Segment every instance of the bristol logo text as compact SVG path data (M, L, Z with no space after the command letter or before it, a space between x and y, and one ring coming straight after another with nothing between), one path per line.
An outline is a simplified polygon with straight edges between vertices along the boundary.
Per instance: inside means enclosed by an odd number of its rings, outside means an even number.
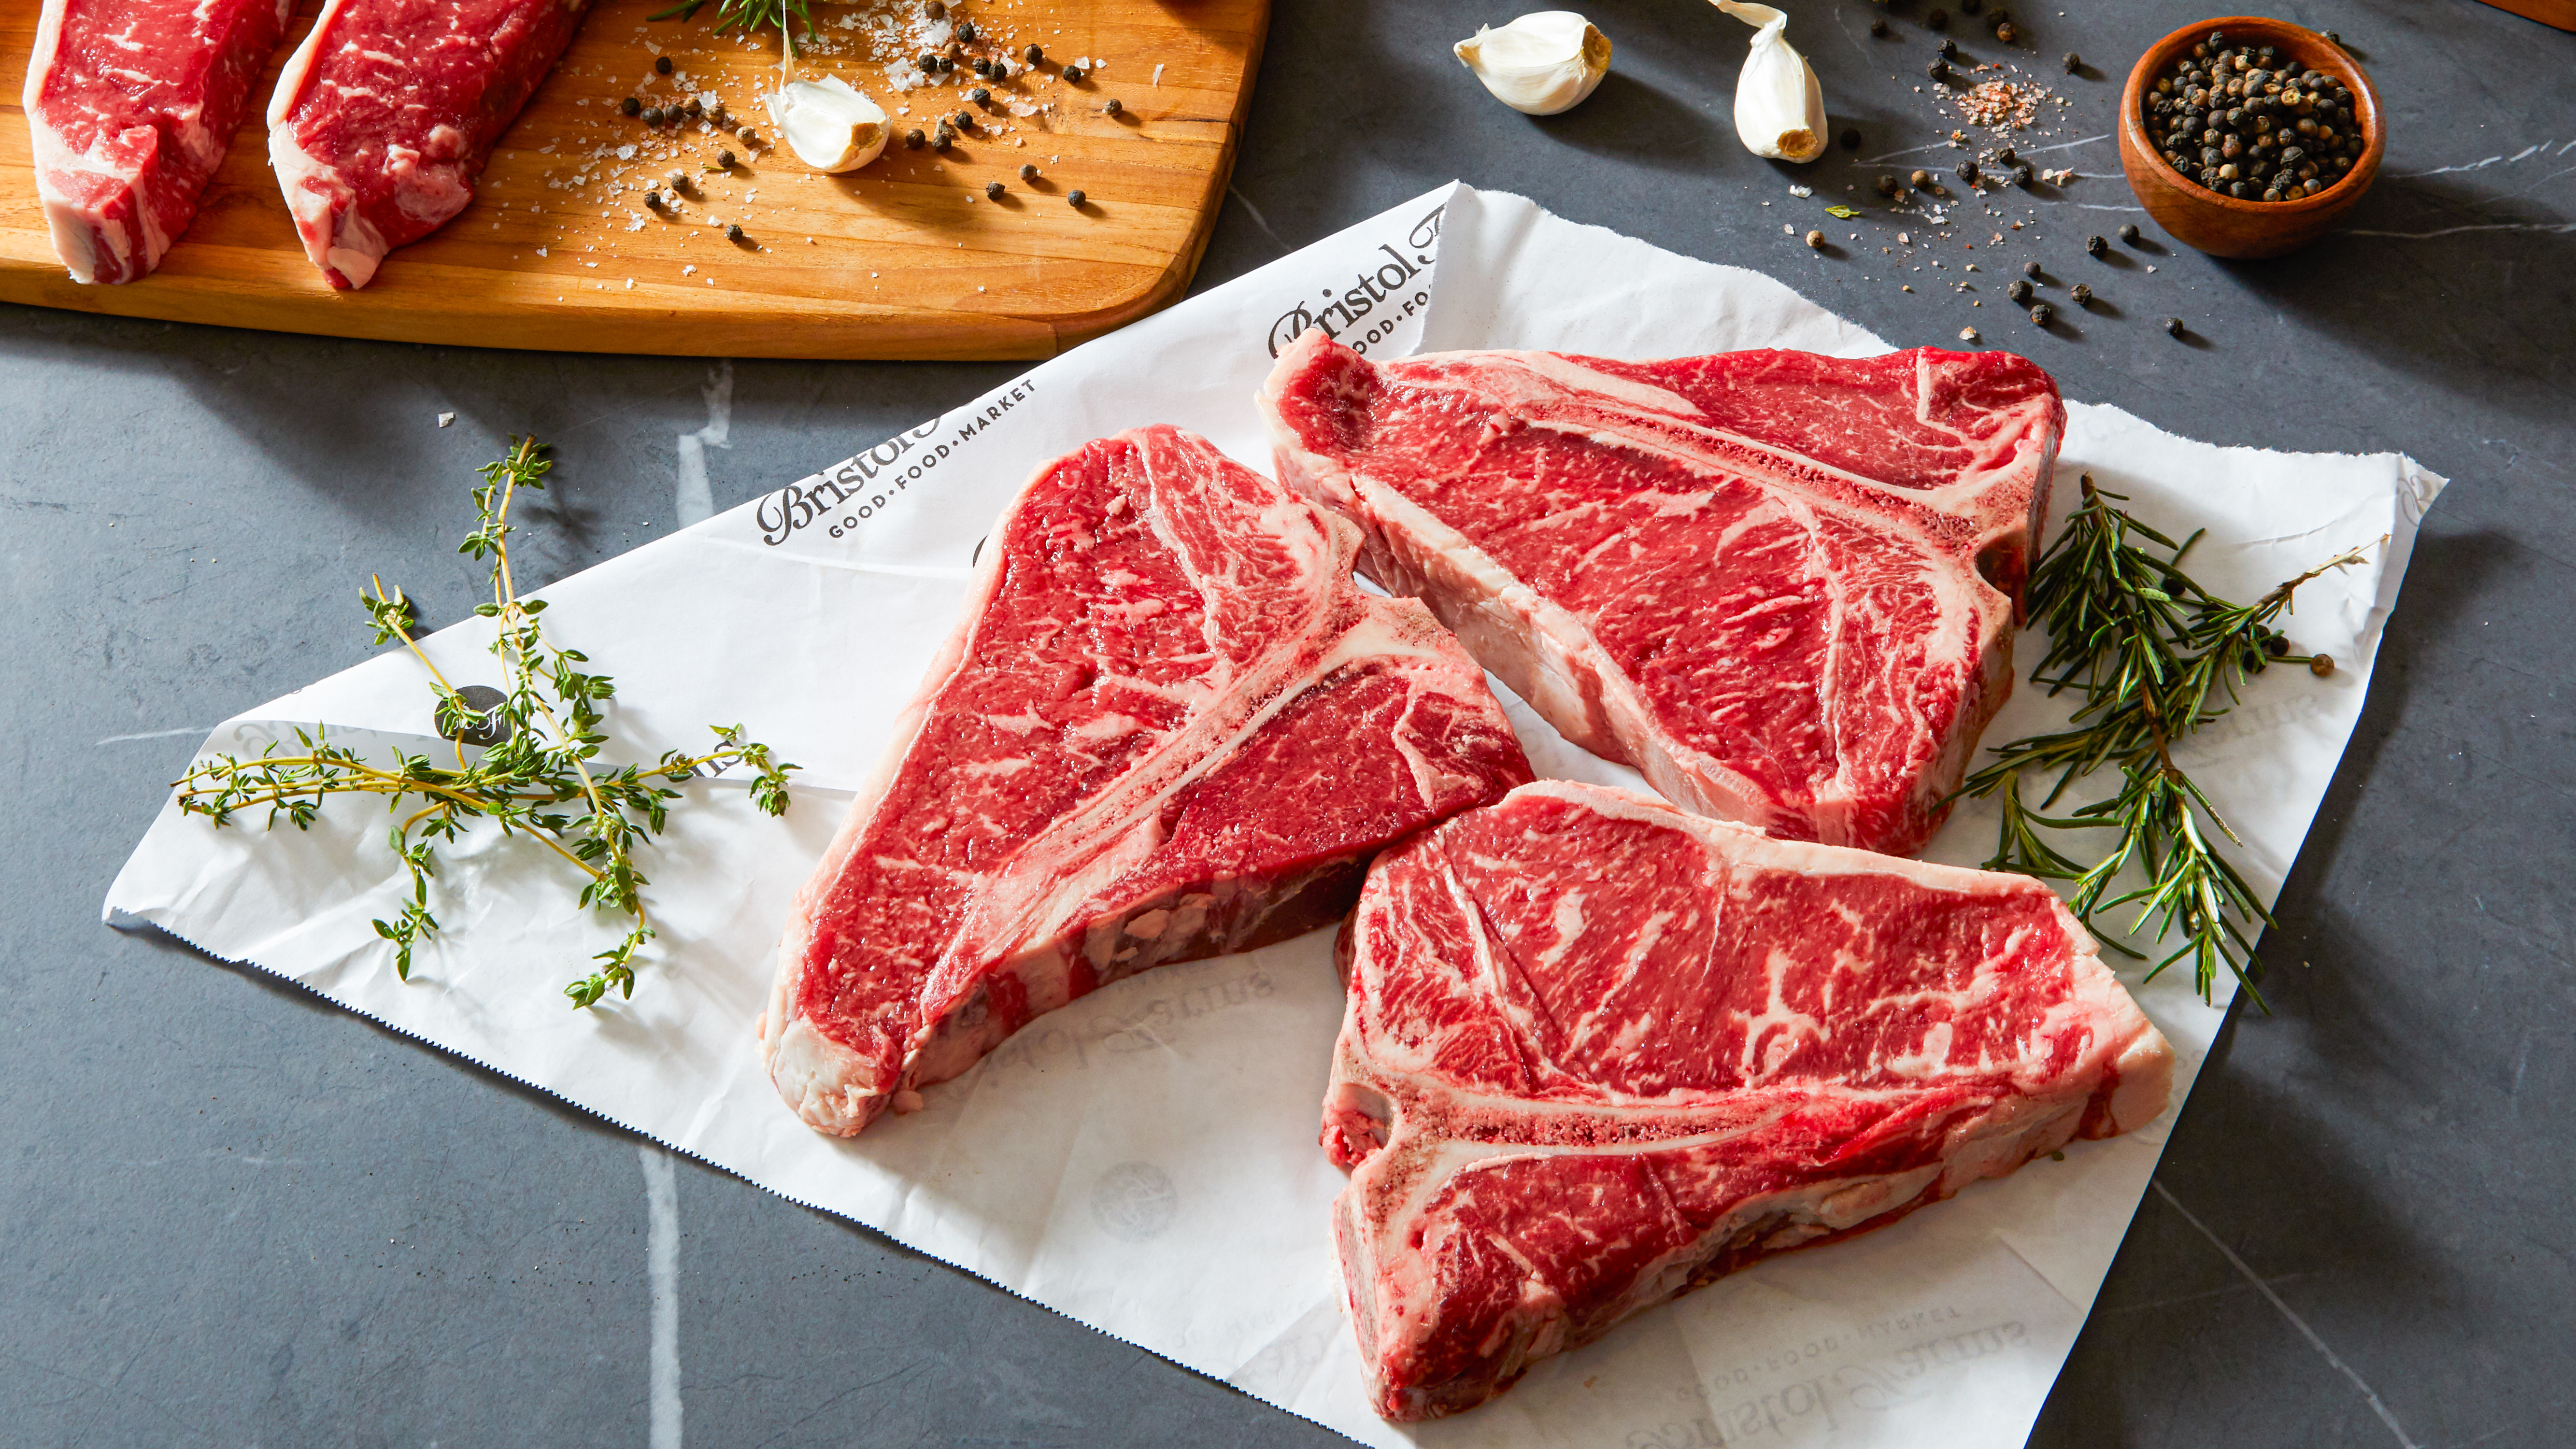
M801 529L820 524L835 539L881 509L987 427L1032 394L1035 382L1023 379L993 401L964 415L951 437L932 441L951 420L944 416L880 444L824 473L789 486L761 500L754 516L766 545L781 545Z
M1415 315L1429 302L1429 289L1417 281L1435 259L1443 208L1433 210L1414 226L1406 241L1409 251L1384 243L1377 249L1390 260L1373 269L1354 272L1351 285L1337 296L1334 286L1321 287L1319 303L1295 305L1275 319L1267 335L1269 354L1274 358L1299 335L1312 327L1363 352L1372 344L1392 335L1399 322ZM1364 321L1375 313L1376 322Z

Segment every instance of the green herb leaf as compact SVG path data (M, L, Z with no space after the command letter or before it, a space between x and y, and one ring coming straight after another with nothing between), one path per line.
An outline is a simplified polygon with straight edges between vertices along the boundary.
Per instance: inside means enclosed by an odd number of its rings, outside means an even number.
M1827 214L1836 218L1846 220L1858 218L1862 213L1856 209L1845 205L1837 204L1826 207Z

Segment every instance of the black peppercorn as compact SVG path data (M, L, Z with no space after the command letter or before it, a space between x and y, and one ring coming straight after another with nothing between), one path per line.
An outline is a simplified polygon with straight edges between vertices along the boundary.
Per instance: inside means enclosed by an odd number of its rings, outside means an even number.
M674 66L673 62L669 56L664 55L656 58L654 65L655 71L663 76L673 74Z
M2070 288L2069 295L2071 301L2079 306L2086 306L2092 301L2093 295L2089 285L2079 283Z
M2178 317L2167 317L2163 323L2164 330L2170 335L2176 338L2181 338L2185 336L2186 328L2183 320Z
M1950 70L1947 61L1935 57L1926 67L1926 74L1936 82L1947 82L1950 77Z
M2018 159L2016 151L2008 145L1998 151L1995 160L1998 165L2008 167L2014 165Z
M1946 10L1935 8L1928 12L1925 18L1926 26L1935 31L1945 30L1949 18Z
M2033 260L2024 262L2022 269L2025 275L2033 279L2039 279L2043 277L2044 270L2041 264Z
M927 142L924 132L917 128L906 130L903 139L906 149L919 149Z
M989 106L992 100L992 94L989 89L978 87L968 92L968 99L973 103L980 106Z
M725 230L725 235L728 240L739 242L745 237L742 227L737 223L730 223Z
M925 15L930 19L935 20L944 18L947 10L943 0L927 0L924 9Z
M2087 237L2084 246L2088 254L2097 257L2105 255L2110 248L2106 237L2096 234Z
M957 131L964 132L973 129L974 119L970 112L960 110L947 118L948 124L952 125Z
M662 193L658 190L648 190L644 198L644 204L650 209L658 210L663 204L664 200Z
M685 109L688 116L693 119L701 117L704 109L702 101L693 96L686 104Z
M977 37L977 29L971 21L960 22L955 31L958 41L972 43Z
M1081 67L1076 65L1066 65L1061 72L1065 82L1076 84L1081 83L1085 73Z
M2068 51L2062 58L2062 65L2065 72L2069 74L2079 74L2083 68L2083 63L2079 54L2073 51Z
M999 201L1004 195L1006 190L1004 183L997 180L986 183L984 190L985 194L989 200Z
M2012 173L2013 183L2017 186L2026 187L2031 183L2034 173L2032 168L2027 163L2014 166Z
M1926 190L1932 187L1933 179L1928 171L1918 169L1911 174L1908 179L1910 185L1917 190Z
M1087 201L1086 193L1076 188L1065 195L1068 204L1078 209L1082 207Z
M1862 142L1862 134L1857 127L1846 127L1840 134L1839 141L1845 150L1857 150Z
M1940 56L1946 60L1953 60L1959 57L1959 49L1955 40L1946 38L1941 41L1938 48Z
M1123 109L1122 101L1114 97L1106 101L1103 107L1104 113L1113 117L1122 113Z
M2033 289L2027 281L2016 279L2009 283L2005 289L2007 297L2016 304L2026 304L2032 299Z
M976 59L971 67L980 78L993 79L991 62L983 59Z
M1869 26L1869 33L1875 38L1884 38L1890 33L1890 29L1886 21L1882 18L1873 18Z
M917 66L926 73L936 74L940 68L940 57L932 52L924 52L917 58Z
M1031 66L1039 65L1043 59L1043 51L1039 45L1031 44L1025 48L1023 55L1024 61Z
M666 177L666 186L675 194L684 191L686 180L684 173L675 171Z
M957 138L957 132L943 121L935 130L932 137L932 144L939 148L946 148L952 145Z
M2139 228L2134 224L2123 224L2117 229L2117 234L2121 242L2133 245L2139 241L2141 233Z
M641 114L642 121L649 126L660 126L664 118L662 110L658 107L648 107L643 108Z
M2325 40L2340 47L2342 43L2338 33L2331 30L2320 32Z
M2291 646L2286 636L2278 633L2270 633L2263 639L2262 650L2267 656L2277 659L2288 655Z
M639 116L641 109L641 104L638 98L629 95L621 101L619 108L622 114L631 117Z
M1994 32L1997 42L2008 45L2014 43L2018 35L2016 27L2008 22L1997 24Z
M729 170L737 163L735 153L728 149L719 151L716 160L717 166L721 169Z
M1025 163L1020 166L1018 174L1024 182L1030 182L1036 180L1040 173L1038 167L1032 163Z
M1875 187L1881 195L1891 197L1895 196L1899 189L1899 183L1893 175L1882 175L1876 179Z
M1973 186L1977 184L1979 179L1979 169L1974 159L1965 159L1958 163L1956 170L1961 182Z
M2035 325L2046 327L2053 319L2053 308L2047 302L2039 302L2031 305L2028 313L2030 321Z

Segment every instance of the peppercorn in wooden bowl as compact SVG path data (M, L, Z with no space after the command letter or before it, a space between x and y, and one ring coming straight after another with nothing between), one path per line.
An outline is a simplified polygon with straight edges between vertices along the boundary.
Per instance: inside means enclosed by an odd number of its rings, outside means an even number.
M2122 93L2117 138L2126 178L2151 217L2177 240L2214 256L2249 259L2279 256L2315 240L2352 208L2375 180L2385 149L2384 120L2376 93L2366 73L2335 43L2299 25L2261 17L2236 16L2201 21L2174 31L2147 49L2132 68ZM2324 191L2290 200L2271 201L2222 195L2174 168L2151 136L2145 109L2159 81L2215 31L2224 34L2226 46L2272 47L2282 58L2276 71L2319 71L2350 92L2351 125L2360 129L2362 152Z

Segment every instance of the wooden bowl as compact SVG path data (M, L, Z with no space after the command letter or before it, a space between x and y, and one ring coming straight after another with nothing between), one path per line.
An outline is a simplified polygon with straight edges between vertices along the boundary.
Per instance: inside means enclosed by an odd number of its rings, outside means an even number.
M2385 150L2384 120L2376 92L2365 72L2338 46L2304 27L2263 17L2237 16L2205 20L2176 30L2148 48L2132 68L2122 92L2117 137L2124 170L2135 194L2153 219L2175 239L2213 256L2248 259L2279 256L2318 238L2356 204L2375 179ZM2271 46L2293 58L2300 67L2334 76L2352 93L2354 114L2365 141L2363 153L2343 177L2319 194L2281 203L2242 199L2214 192L2170 166L2147 133L2141 102L2162 75L2213 30L2224 32L2229 42Z

